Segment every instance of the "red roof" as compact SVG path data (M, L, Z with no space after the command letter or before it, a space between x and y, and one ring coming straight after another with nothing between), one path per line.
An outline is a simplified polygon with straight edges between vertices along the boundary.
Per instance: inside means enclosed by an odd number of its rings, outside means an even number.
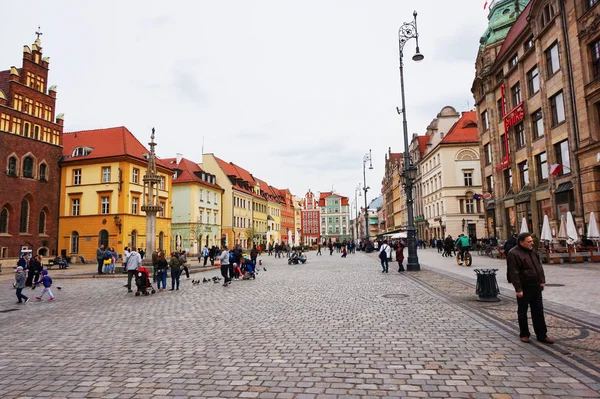
M119 127L63 133L63 162L72 162L93 159L99 159L120 156L128 156L146 163L147 161L144 155L149 153L149 150L144 147L136 137L126 128L122 126ZM72 157L73 150L79 147L86 147L92 149L89 154L81 156ZM157 158L157 165L170 169L170 166Z
M526 28L528 24L527 20L529 16L533 2L531 0L519 16L509 31L503 43L497 56L496 57L496 61L500 61L512 46L516 40Z
M442 144L467 143L477 143L478 141L477 117L475 111L470 111L466 112L463 112L461 118L454 124L450 130L441 141Z
M430 140L430 136L425 135L423 136L418 136L418 139L419 149L421 157L423 156L427 147L427 145Z
M253 189L256 181L252 175L246 170L237 165L236 165L231 162L228 163L221 159L215 156L216 161L223 171L228 175L236 190L246 193L255 197L263 198L255 193ZM247 183L248 187L242 184L238 184L235 179L240 179ZM235 177L232 180L231 176Z
M172 184L177 184L194 182L196 183L223 190L220 186L201 179L200 175L203 171L198 165L198 164L188 159L184 158L177 164L177 158L167 158L162 160L162 162L167 164L173 169L178 171L177 177L172 180Z
M341 200L341 205L348 205L349 201L348 197L343 196L332 192L321 192L320 195L318 202L318 206L325 206L325 199L330 196L336 196L340 198Z
M7 98L9 94L10 70L6 70L4 71L0 71L0 89Z

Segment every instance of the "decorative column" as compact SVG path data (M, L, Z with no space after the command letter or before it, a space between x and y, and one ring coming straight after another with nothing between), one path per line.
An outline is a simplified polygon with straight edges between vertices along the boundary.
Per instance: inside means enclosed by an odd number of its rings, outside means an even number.
M150 148L150 153L148 157L148 164L145 175L143 177L144 188L143 189L143 204L141 208L146 214L146 254L143 262L146 267L150 266L149 270L154 275L152 260L152 255L155 251L156 247L156 214L162 210L159 201L159 187L161 179L157 172L156 163L155 146L158 144L154 142L155 134L155 128L152 129Z

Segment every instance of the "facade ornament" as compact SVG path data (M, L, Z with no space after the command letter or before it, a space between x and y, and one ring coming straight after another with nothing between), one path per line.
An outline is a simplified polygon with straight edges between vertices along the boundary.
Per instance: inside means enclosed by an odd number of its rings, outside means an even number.
M584 39L590 36L597 31L600 26L600 13L595 13L588 17L586 21L581 24L586 26L580 30L578 37Z

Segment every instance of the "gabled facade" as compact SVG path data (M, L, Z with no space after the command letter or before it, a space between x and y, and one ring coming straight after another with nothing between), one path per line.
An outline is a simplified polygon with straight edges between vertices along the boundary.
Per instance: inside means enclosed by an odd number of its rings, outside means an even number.
M381 219L380 224L380 229L382 233L397 233L402 227L401 222L400 187L400 181L399 177L401 172L400 167L403 153L392 153L390 147L384 161L385 166L384 175L382 182L382 200L383 198L382 208L379 214Z
M334 242L350 241L352 237L350 222L350 210L348 198L332 192L321 192L318 203L320 209L321 223L321 241Z
M162 159L163 163L175 170L172 179L172 235L175 250L186 250L193 256L200 254L204 246L221 246L221 222L222 214L221 210L223 189L217 183L216 176L204 171L194 162L179 155L175 158Z
M289 189L282 189L277 191L280 195L282 201L281 206L281 234L282 240L286 241L291 246L293 246L296 239L296 235L294 217L294 198L292 194Z
M145 198L143 177L148 164L146 160L149 152L125 127L112 128L74 132L63 134L63 159L61 166L60 217L59 226L59 251L68 256L84 255L88 259L95 259L97 245L102 244L106 247L114 247L118 253L122 253L125 246L145 249L146 237L146 216L142 209L149 199ZM157 170L160 180L158 191L158 204L162 210L156 215L156 247L168 253L171 249L171 183L173 171L162 162L157 161Z
M43 57L41 43L39 39L31 47L23 46L22 68L12 67L8 70L0 71L0 170L0 258L19 258L21 248L29 249L36 253L46 256L56 255L58 247L58 225L60 182L60 170L59 161L62 153L63 114L55 117L56 97L56 86L48 86L49 58Z
M314 194L313 192L309 190L300 201L301 211L301 218L302 228L301 232L302 238L302 243L305 245L315 245L323 240L320 240L321 232L321 218L318 198Z

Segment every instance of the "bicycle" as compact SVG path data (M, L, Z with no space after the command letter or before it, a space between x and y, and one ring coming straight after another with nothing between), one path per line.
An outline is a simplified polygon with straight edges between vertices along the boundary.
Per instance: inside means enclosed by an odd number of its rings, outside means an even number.
M470 247L464 247L463 249L463 253L464 264L469 267L472 265L472 256L470 253ZM461 258L460 249L459 249L456 254L456 260L458 265L462 265L463 261L461 261Z

